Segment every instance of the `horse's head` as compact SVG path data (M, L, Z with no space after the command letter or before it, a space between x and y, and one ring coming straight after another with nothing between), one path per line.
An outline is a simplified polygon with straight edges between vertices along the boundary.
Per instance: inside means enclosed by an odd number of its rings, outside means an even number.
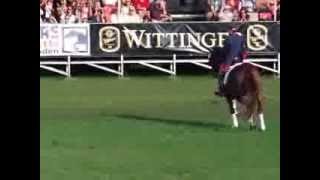
M211 49L209 55L209 64L213 67L211 68L215 71L218 71L219 70L219 66L223 60L225 56L224 53L223 49L220 47L215 47Z

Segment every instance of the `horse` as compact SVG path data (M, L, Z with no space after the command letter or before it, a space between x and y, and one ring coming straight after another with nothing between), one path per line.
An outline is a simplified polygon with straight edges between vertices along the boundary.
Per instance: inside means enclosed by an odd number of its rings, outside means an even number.
M259 128L260 130L265 131L266 129L264 118L263 109L265 99L262 92L262 87L261 78L259 72L257 68L251 64L246 62L240 62L232 65L229 70L225 75L224 80L224 98L226 99L232 119L233 125L231 126L238 129L239 125L238 118L242 118L248 121L251 129ZM220 48L213 48L209 54L209 63L214 71L218 71L219 65L225 57L224 49Z

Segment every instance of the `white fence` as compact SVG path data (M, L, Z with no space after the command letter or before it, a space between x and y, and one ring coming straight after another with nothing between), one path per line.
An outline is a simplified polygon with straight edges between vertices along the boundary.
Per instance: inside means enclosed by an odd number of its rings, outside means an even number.
M48 71L54 72L64 76L71 77L72 75L72 65L86 65L106 72L115 74L120 76L124 76L125 68L125 64L137 64L172 75L177 75L177 64L183 64L189 63L209 70L213 68L208 64L208 58L196 59L179 59L174 53L171 59L152 59L136 60L128 59L122 54L118 59L109 60L111 59L88 60L84 60L78 57L74 59L70 56L64 57L60 57L64 59L62 60L40 61L40 68L44 69ZM251 58L243 60L252 64L253 65L276 74L276 75L280 76L280 52L277 57L271 58ZM158 65L161 64L169 64L170 68L166 69ZM109 65L117 65L116 69L107 66ZM266 65L266 63L271 63L273 64L272 68ZM58 68L53 66L60 66L63 68Z

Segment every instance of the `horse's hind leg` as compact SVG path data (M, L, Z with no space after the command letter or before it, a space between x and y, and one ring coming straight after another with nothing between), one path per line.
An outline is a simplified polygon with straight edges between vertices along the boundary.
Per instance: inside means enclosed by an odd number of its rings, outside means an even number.
M264 131L266 130L266 127L264 119L263 108L262 98L260 96L258 99L258 123L261 130Z
M238 128L239 126L237 115L237 106L236 102L237 103L235 99L227 98L228 103L229 107L233 122L233 126L231 127Z

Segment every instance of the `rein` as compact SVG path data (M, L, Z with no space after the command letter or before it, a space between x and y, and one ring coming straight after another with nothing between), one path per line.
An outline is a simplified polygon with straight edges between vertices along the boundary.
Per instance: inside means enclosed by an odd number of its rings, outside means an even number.
M242 63L237 63L231 66L230 67L229 69L226 73L224 77L223 84L226 85L228 80L228 78L230 74L235 68L244 64L245 63L247 62L240 62Z

